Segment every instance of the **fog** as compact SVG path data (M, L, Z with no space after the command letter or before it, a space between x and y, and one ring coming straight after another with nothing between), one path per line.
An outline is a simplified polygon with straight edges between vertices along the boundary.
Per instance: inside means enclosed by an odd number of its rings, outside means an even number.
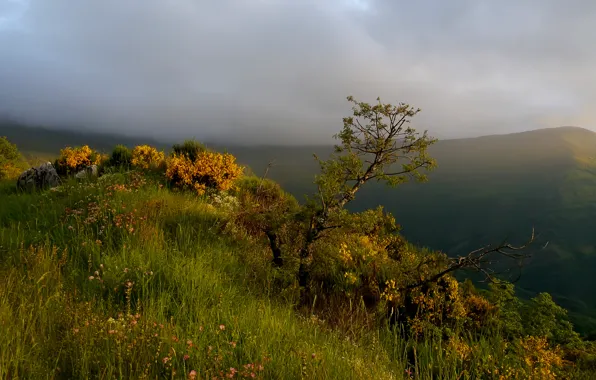
M271 143L294 144L331 142L331 136L341 128L341 118L350 113L349 94L363 101L405 102L423 110L411 123L414 127L441 138L495 134L566 125L594 128L596 117L596 2L585 0L528 0L524 1L438 0L405 1L389 0L211 0L0 0L0 116L23 122L60 128L85 128L172 140L189 137L234 143Z

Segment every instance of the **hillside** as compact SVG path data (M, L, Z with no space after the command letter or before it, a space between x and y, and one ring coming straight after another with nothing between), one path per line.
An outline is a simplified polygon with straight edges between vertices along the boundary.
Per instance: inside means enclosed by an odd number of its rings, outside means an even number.
M15 189L14 177L0 181L0 322L0 378L169 378L204 379L252 378L275 379L444 379L593 378L596 344L579 336L564 310L545 292L523 302L514 296L514 285L501 282L482 290L453 278L450 261L440 252L418 247L396 233L392 217L376 210L353 212L336 209L330 214L334 224L310 246L310 256L305 260L303 246L318 210L300 204L276 183L245 174L230 154L207 150L192 140L171 148L178 153L170 156L148 145L131 151L120 147L99 161L98 176L77 179L70 176L100 156L88 147L64 150L55 164L63 182L56 187L31 192ZM276 261L275 243L283 255ZM308 277L302 283L305 261ZM278 235L273 244L270 232Z
M430 154L438 160L438 168L429 174L429 183L409 183L394 190L371 183L359 193L351 209L361 210L381 205L394 214L405 236L416 244L442 250L450 254L460 254L487 244L496 243L508 238L515 242L524 242L534 226L539 236L532 248L533 258L526 264L516 285L520 296L529 297L546 290L561 304L570 310L573 320L581 331L588 333L596 330L596 320L589 316L596 314L596 304L591 291L596 285L596 235L592 232L596 215L596 133L580 128L562 127L513 134L441 141L430 147ZM258 175L263 175L269 162L274 162L267 175L300 199L313 191L312 178L319 170L312 153L326 158L332 148L323 146L258 146L252 147L220 146L215 148L228 150ZM0 135L14 136L20 149L26 152L40 151L53 157L63 145L77 145L86 141L96 149L107 149L120 141L130 146L144 139L121 139L117 136L76 134L72 132L46 130L41 134L28 128L8 129L4 126L0 131ZM517 278L518 271L512 271L511 278Z
M596 321L588 316L596 314L596 303L592 291L596 285L596 236L593 232L596 218L596 133L576 127L562 127L505 135L488 136L477 138L440 141L430 148L430 153L438 162L438 168L429 174L429 183L408 183L396 189L371 184L358 195L353 208L359 210L382 205L394 215L403 228L404 235L413 242L453 254L464 253L487 244L497 243L508 237L519 244L528 238L534 226L539 236L533 247L533 258L523 269L522 276L516 285L523 296L530 296L542 291L549 291L556 300L569 309L582 330L586 332L596 330ZM324 156L330 152L330 148L314 147L276 147L238 148L230 147L231 151L258 173L263 173L268 162L274 158L276 164L267 174L297 196L313 191L310 178L318 169L312 157L312 152ZM511 277L517 277L515 270Z

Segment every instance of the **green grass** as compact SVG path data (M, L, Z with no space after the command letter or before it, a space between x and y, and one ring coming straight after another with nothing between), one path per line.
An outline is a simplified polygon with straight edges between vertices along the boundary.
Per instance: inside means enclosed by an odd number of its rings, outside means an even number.
M66 207L80 207L90 201L104 200L105 190L89 184L84 191L71 183L69 191L31 195L12 193L8 184L2 188L3 206L0 213L0 323L3 332L0 336L0 378L138 378L147 370L150 378L172 374L167 364L172 363L180 378L194 368L203 379L234 367L240 371L246 363L262 363L264 372L253 371L263 378L395 378L406 366L377 343L350 341L337 332L327 331L318 321L298 317L290 303L276 302L275 290L267 286L273 274L256 266L265 252L260 245L227 237L217 231L224 215L193 196L176 194L150 187L109 198L109 205L124 205L128 208L140 207L148 200L161 205L158 211L153 210L137 236L108 228L101 246L95 241L102 238L93 227L82 222L61 222ZM117 319L118 312L123 314L128 327L114 327L107 321L111 317ZM128 280L135 282L129 295L124 292ZM136 320L136 328L130 327L129 318ZM192 340L194 349L187 349L187 340ZM113 328L123 335L105 333ZM89 281L89 276L101 277L103 284L95 278ZM163 364L163 357L172 357L171 361ZM172 336L179 337L180 343L172 342ZM222 356L221 360L213 359L217 352ZM153 322L165 327L153 327ZM183 360L187 352L191 358Z

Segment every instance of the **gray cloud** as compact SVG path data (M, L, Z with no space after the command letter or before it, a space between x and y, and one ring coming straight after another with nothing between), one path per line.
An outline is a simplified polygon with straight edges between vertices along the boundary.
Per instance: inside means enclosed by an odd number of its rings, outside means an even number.
M187 0L79 0L0 0L0 112L28 122L66 126L86 125L91 128L166 138L195 137L208 140L219 139L235 142L297 143L326 142L341 127L341 117L350 112L345 97L351 94L361 100L372 101L379 95L386 102L408 102L423 109L413 125L440 137L474 136L564 125L596 126L596 52L591 46L596 37L596 3L586 0L530 0L522 1L437 0L405 1L385 0L227 0L209 1Z

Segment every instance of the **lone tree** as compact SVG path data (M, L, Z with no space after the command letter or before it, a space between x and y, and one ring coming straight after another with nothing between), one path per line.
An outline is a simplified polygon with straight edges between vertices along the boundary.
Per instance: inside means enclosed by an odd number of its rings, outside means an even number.
M337 218L344 207L355 198L356 193L369 181L380 181L392 186L396 186L409 180L426 181L426 177L422 171L434 169L436 162L427 154L427 148L437 141L427 135L426 131L421 134L409 126L410 119L421 111L401 102L398 106L382 103L379 97L374 105L358 101L351 96L346 99L353 104L353 115L343 119L343 130L333 137L341 142L335 146L334 154L327 160L322 160L315 156L320 165L321 172L314 181L318 188L318 195L305 207L308 222L299 252L300 264L298 276L300 286L306 286L308 281L309 265L312 256L311 245L322 236L326 230L341 227L341 221ZM272 242L271 232L267 235ZM280 261L274 257L274 262Z
M321 173L314 178L319 192L313 197L292 216L285 214L282 218L284 222L271 222L262 229L269 241L274 265L281 266L285 264L282 257L284 241L281 236L279 226L290 221L294 236L289 246L298 253L299 267L297 275L300 287L307 287L313 255L313 244L324 236L327 230L345 227L348 220L346 207L355 197L364 184L371 181L383 182L390 186L396 186L411 180L422 182L427 180L425 173L436 167L436 162L428 154L428 147L438 141L427 135L427 131L420 133L409 126L410 120L421 111L403 103L396 105L382 103L378 97L375 105L357 101L351 96L346 99L353 104L353 115L343 119L343 130L333 137L340 140L329 160L322 160L315 156L320 165ZM497 281L492 267L498 260L495 255L517 262L520 267L529 256L521 251L534 241L534 232L526 244L517 247L505 242L480 248L458 257L434 256L423 260L419 266L436 266L436 273L408 284L397 290L406 291L438 281L450 273L464 269L469 269L482 273L489 282Z

